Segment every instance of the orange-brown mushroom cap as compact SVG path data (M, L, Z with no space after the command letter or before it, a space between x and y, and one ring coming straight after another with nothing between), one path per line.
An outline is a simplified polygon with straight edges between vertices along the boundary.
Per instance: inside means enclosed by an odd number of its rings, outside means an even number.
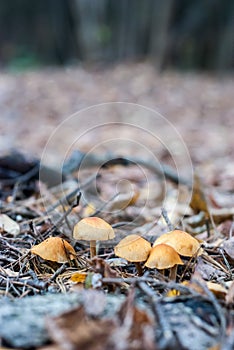
M145 264L145 266L149 268L166 269L171 268L176 265L183 265L183 263L178 254L171 246L161 243L163 244L159 244L152 248L148 259Z
M150 252L151 248L151 244L146 240L140 236L135 234L132 234L127 236L120 241L114 249L115 255L119 257L123 258L131 262L141 262L146 261Z
M175 230L168 233L166 233L162 235L154 242L153 247L154 247L159 244L164 243L170 246L175 249L177 253L183 256L186 256L191 257L197 253L200 247L200 245L198 241L189 234L183 231L179 230Z
M78 222L74 227L73 233L73 237L78 240L97 241L102 241L112 239L116 236L115 235L113 228L107 222L100 218L96 217L87 217Z
M46 260L54 261L60 263L64 263L75 258L76 257L76 253L74 249L68 242L63 239L59 237L50 237L45 240L39 244L32 247L30 252L36 255L37 255Z

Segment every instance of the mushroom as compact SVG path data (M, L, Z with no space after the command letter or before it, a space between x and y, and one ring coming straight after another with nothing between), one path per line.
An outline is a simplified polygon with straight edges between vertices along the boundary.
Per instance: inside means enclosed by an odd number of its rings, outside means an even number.
M162 243L157 245L153 247L151 251L147 261L146 260L145 266L152 269L152 268L156 268L159 270L170 269L170 273L169 278L173 280L177 279L176 278L177 269L177 265L183 265L183 263L178 253L170 246L166 244Z
M96 241L103 241L115 238L115 234L113 229L107 222L100 218L96 217L87 217L78 222L74 227L73 234L74 239L79 240L85 240L90 241L90 255L92 259L96 254Z
M198 241L189 234L183 231L179 230L173 230L172 232L166 233L162 235L154 242L153 247L157 246L159 244L164 243L170 246L175 249L177 253L183 256L191 257L195 255L198 251L200 249L200 245Z
M73 247L65 240L59 237L50 237L45 240L39 244L32 247L30 252L36 255L37 255L46 260L54 261L60 263L65 263L76 258L76 253Z
M135 234L131 234L122 239L117 245L114 249L115 255L119 257L123 258L130 262L134 262L138 273L140 275L142 275L142 268L140 264L140 262L142 262L146 261L150 252L151 248L151 244L146 240L140 236Z

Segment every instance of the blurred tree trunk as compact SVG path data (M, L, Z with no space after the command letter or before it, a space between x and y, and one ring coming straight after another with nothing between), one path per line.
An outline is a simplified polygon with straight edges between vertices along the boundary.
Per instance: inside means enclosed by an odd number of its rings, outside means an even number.
M169 42L168 36L169 32L169 28L172 11L173 5L173 0L166 0L162 1L158 0L153 0L152 5L150 33L149 54L150 59L152 60L158 69L162 68L167 47L167 43Z
M16 65L45 63L64 64L79 60L105 63L128 60L150 59L158 69L170 67L177 69L212 69L216 70L233 69L234 65L234 0L204 0L191 1L183 0L50 0L45 0L34 2L28 0L0 1L0 64L10 67Z
M115 58L119 60L126 59L137 59L142 58L145 54L149 28L151 1L133 0L110 0L111 9L112 17L112 22L110 25L113 37L112 38L112 50L116 54Z
M225 26L221 32L220 38L219 38L218 42L218 46L215 62L216 60L215 68L219 70L228 70L232 68L233 68L234 64L234 2L231 2L227 12L229 13L229 16Z
M103 51L102 38L102 32L104 29L105 14L107 6L107 0L75 0L76 8L76 14L78 22L78 30L77 35L81 52L82 59L89 61L103 59L105 56Z

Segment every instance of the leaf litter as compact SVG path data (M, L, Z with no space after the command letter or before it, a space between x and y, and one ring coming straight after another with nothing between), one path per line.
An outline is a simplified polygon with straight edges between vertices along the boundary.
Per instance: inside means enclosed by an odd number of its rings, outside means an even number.
M218 134L209 130L205 141L207 154L195 148L201 140L200 130L195 128L188 131L187 138L191 137L191 154L195 163L203 162L204 166L197 169L192 200L184 218L178 222L184 210L183 196L179 201L173 218L170 212L170 205L174 202L175 178L173 173L167 173L169 197L167 207L161 208L164 191L158 170L141 159L150 185L148 190L144 178L135 165L124 161L99 168L98 176L93 177L93 166L81 170L79 184L71 172L65 176L62 191L47 175L46 169L43 183L38 176L38 159L14 152L0 159L1 189L1 218L10 218L9 225L1 224L0 234L0 337L2 346L9 348L38 348L62 350L85 349L182 349L232 349L234 343L233 232L233 181L231 164L223 168L223 163L217 161L215 170L209 162L209 158L224 151L225 143L219 148L213 140L218 140ZM114 255L114 248L122 239L132 234L140 235L152 245L163 234L173 230L170 225L176 229L185 231L197 240L202 249L201 254L194 254L190 257L180 256L184 265L178 265L175 280L170 280L170 270L149 269L142 263L143 275L139 276L136 265ZM105 242L97 242L97 256L91 260L89 242L73 240L73 228L83 217L97 216L109 223L115 231L115 239ZM49 238L59 238L64 257L58 261L46 250L46 257L32 253L41 244L45 244ZM123 184L116 190L115 184L122 177L135 185L131 188ZM168 162L167 155L161 153L161 161ZM183 180L185 194L190 185ZM174 76L171 81L177 86L178 78ZM227 115L227 124L232 122ZM205 119L203 127L208 129ZM117 79L117 69L113 77Z
M51 208L56 203L56 209L46 213L40 197L36 193L9 203L7 195L9 190L8 184L2 188L6 193L5 201L2 201L2 212L21 228L17 235L2 224L0 240L1 249L0 286L1 295L0 304L4 303L6 297L16 306L22 298L26 300L39 295L46 298L48 294L55 297L59 293L83 295L81 303L54 317L53 312L45 313L40 325L36 327L39 333L46 330L46 337L41 337L36 342L29 337L19 342L13 331L6 334L6 327L1 327L2 345L28 347L50 343L58 349L129 349L171 349L176 347L195 349L204 349L226 342L226 338L232 335L231 328L233 293L232 244L232 237L227 239L226 226L219 230L214 226L211 218L212 214L203 194L201 185L196 185L195 189L196 193L190 205L195 211L187 217L190 225L194 217L205 208L206 238L198 240L199 235L187 236L196 242L196 251L187 257L182 255L183 265L178 265L175 280L171 282L169 270L148 269L141 262L142 276L138 275L139 271L134 264L127 261L123 264L114 254L114 249L123 237L142 237L152 244L162 236L156 222L151 221L151 205L147 208L145 213L134 221L134 214L140 206L141 178L135 178L135 185L139 194L134 201L124 202L123 208L113 198L108 204L117 203L113 211L100 211L99 215L115 227L116 237L106 244L98 243L96 257L90 259L88 241L74 240L72 231L74 226L83 216L87 216L86 204L82 202L82 183L77 189L71 200L63 203L60 193L56 194L53 188L44 190L45 199ZM119 295L124 298L110 318L104 311L110 297ZM105 169L98 185L105 195L112 197L111 188L113 184L110 177L110 187L107 191L108 181L103 180L110 169ZM168 232L173 226L164 208L163 213L162 232ZM1 322L7 322L10 330L13 316L10 310L2 312ZM223 220L222 225L226 225L231 233L231 222ZM23 321L27 324L28 335L32 326L24 320L24 313L21 309ZM192 228L201 226L201 221L194 221ZM141 236L132 233L142 226ZM101 204L97 200L93 210L97 211ZM37 178L29 180L36 189ZM181 232L177 230L168 234L167 238ZM200 254L195 253L201 244L203 248ZM66 196L71 190L67 183ZM189 347L192 338L197 340ZM130 167L128 171L133 179L135 170L132 176ZM116 165L111 170L113 174L116 167ZM220 244L215 243L221 238ZM102 189L102 179L105 185ZM89 192L89 186L84 190ZM184 240L180 245L186 244Z

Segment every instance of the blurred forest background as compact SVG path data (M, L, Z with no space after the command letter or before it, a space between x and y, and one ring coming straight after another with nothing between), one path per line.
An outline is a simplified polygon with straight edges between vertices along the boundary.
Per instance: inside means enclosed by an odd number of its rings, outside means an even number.
M115 62L149 60L160 70L169 68L177 69L210 70L229 70L234 68L234 0L199 0L195 1L177 0L117 0L43 0L39 1L19 0L0 1L0 63L2 67L9 69L16 69L33 68L46 65L59 65L76 64L82 62L107 64Z

